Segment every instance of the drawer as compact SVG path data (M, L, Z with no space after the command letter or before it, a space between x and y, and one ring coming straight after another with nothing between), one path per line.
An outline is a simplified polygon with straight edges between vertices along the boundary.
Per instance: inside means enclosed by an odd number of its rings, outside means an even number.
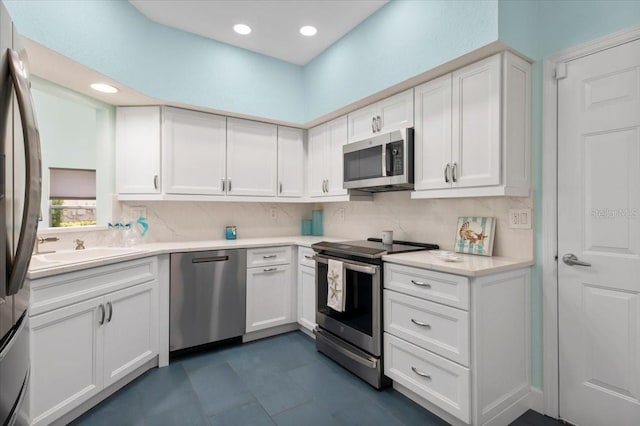
M385 289L383 293L384 319L384 331L416 345L464 365L469 366L469 313L464 311Z
M279 247L271 247L248 249L247 252L247 268L271 265L291 264L291 246L281 246Z
M462 309L469 310L469 279L465 277L395 264L389 263L385 263L384 280L384 287L388 289Z
M391 379L464 422L470 423L470 374L469 369L384 332L384 353L385 361L384 372Z
M157 257L149 257L108 265L95 267L34 280L30 282L31 289L30 296L30 310L29 315L33 316L76 303L139 284L156 280L158 276L158 266Z
M309 266L315 268L315 262L313 259L315 252L311 248L303 247L298 247L298 261L299 265Z

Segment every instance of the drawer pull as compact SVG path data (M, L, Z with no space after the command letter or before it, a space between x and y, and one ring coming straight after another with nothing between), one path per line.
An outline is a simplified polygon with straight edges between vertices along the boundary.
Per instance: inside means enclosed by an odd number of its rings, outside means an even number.
M277 271L278 268L274 268L276 267L272 268L267 268L263 269L263 272L272 272Z
M411 284L412 283L415 285L428 288L431 288L431 284L422 282L421 281L411 280Z
M305 255L304 256L305 258L311 260L313 260L313 256Z
M423 372L422 372L415 367L412 366L411 368L414 373L428 380L431 380L431 376L430 375Z
M412 318L411 321L412 322L417 325L423 327L428 328L426 329L431 329L431 325L420 321L418 321Z
M277 255L265 255L264 254L263 259L272 259L277 257Z

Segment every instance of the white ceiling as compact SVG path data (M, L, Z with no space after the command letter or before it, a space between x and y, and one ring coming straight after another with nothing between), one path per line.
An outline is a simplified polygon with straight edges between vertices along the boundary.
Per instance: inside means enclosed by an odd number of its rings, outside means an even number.
M327 48L385 4L389 0L206 0L128 0L131 4L150 19L162 24L266 55L299 65L304 65ZM239 23L248 24L252 29L252 33L245 36L234 33L232 26ZM318 28L318 33L312 37L301 36L299 28L305 25L312 25Z

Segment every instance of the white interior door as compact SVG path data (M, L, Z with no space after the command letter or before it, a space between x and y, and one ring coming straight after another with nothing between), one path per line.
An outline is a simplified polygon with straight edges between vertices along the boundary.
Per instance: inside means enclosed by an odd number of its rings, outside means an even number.
M558 81L558 254L560 417L570 422L581 425L640 425L640 40L587 56L567 63L567 77ZM574 254L580 261L587 262L592 266L568 265L562 259L569 254Z

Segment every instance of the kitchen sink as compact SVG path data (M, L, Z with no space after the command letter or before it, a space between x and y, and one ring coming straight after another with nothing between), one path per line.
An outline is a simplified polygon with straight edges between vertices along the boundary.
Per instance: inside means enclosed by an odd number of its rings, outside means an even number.
M31 261L29 268L31 270L38 270L65 265L71 263L84 262L121 256L137 253L142 253L146 251L134 248L106 247L98 247L81 250L67 250L37 255L33 255Z

